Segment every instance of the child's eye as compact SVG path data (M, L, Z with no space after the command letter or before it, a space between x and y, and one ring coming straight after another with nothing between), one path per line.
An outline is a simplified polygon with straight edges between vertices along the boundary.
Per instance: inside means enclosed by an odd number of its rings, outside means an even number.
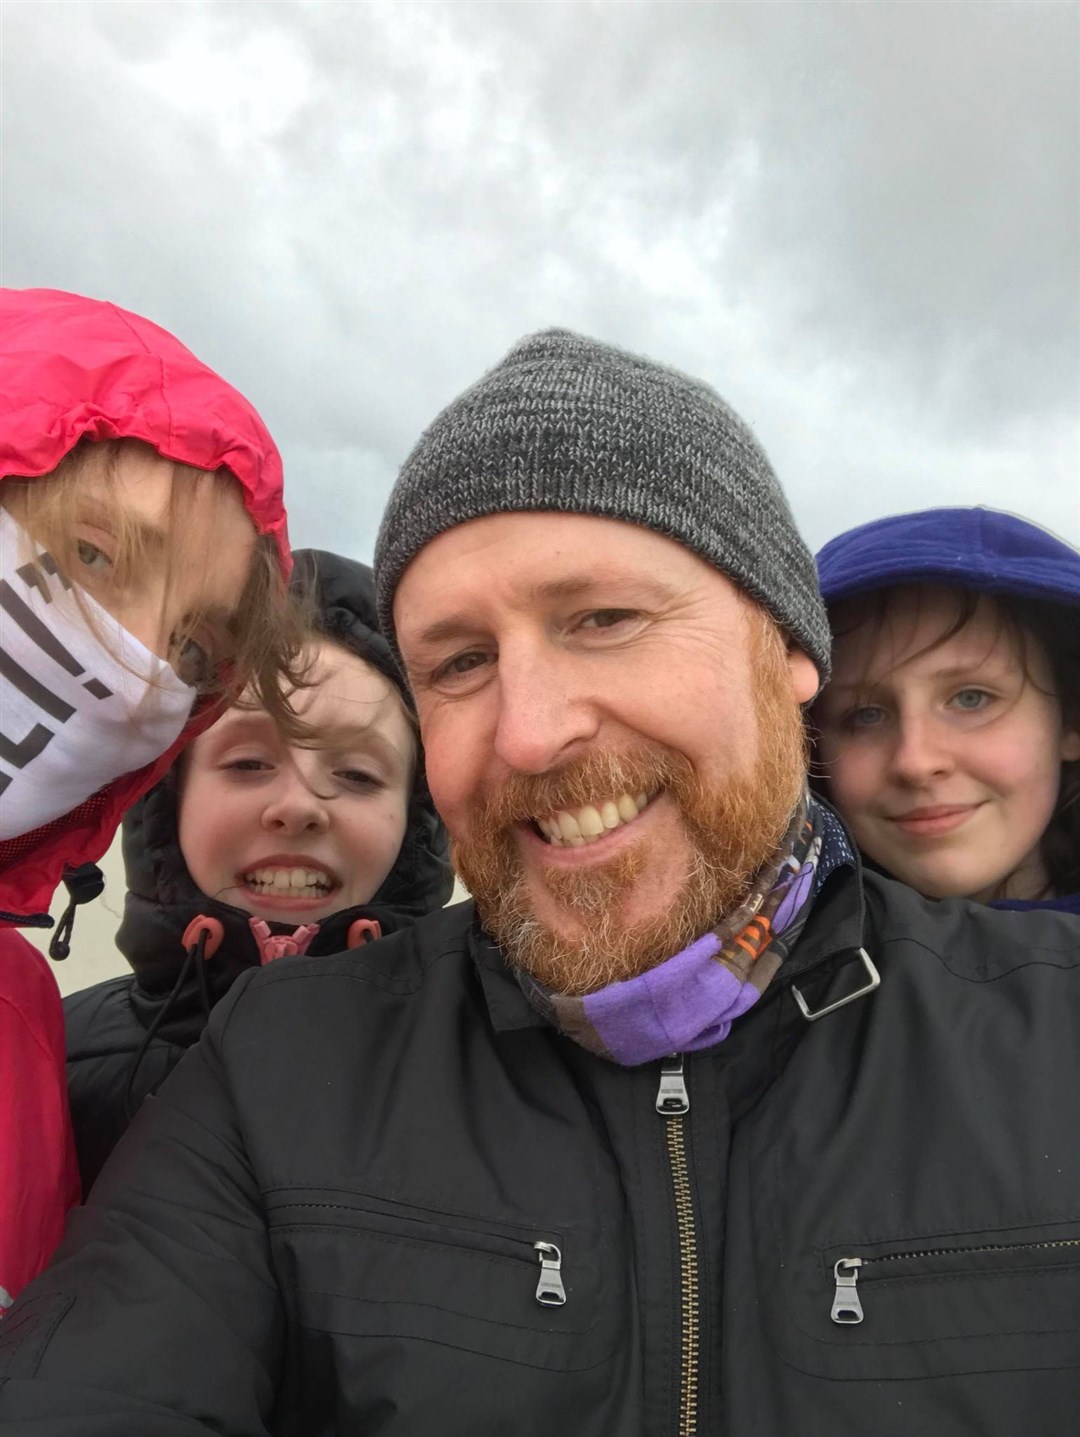
M950 703L960 710L966 712L976 712L986 708L993 696L984 690L972 687L960 690L951 698Z
M381 789L385 786L382 780L365 771L356 769L335 770L335 776L345 782L358 789L371 790Z
M87 540L79 540L77 546L78 555L82 564L93 573L99 577L107 577L112 568L112 560L102 549Z
M204 647L192 638L182 639L174 633L170 642L170 661L175 672L182 681L196 688L207 687L215 678L213 661Z
M883 722L885 718L885 711L881 706L869 705L862 705L849 711L844 720L845 726L851 729L864 729L876 726Z
M264 760L253 758L242 758L226 762L223 766L226 771L245 772L256 772L269 771L271 765Z

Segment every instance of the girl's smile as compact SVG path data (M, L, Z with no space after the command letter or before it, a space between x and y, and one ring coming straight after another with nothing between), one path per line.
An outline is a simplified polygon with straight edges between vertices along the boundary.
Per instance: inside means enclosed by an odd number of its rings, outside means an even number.
M892 820L903 832L912 836L931 839L950 833L966 821L981 808L981 803L961 805L938 805L912 809L903 814L895 816Z

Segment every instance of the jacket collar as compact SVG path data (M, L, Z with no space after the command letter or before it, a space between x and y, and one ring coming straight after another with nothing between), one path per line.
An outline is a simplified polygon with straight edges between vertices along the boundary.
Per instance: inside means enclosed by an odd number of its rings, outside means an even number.
M815 899L805 927L795 947L782 966L773 982L782 985L799 978L845 952L856 952L865 946L866 910L862 866L858 856L853 854L853 861L834 870L826 879Z
M478 974L494 1029L498 1032L548 1026L543 1018L528 1002L497 944L480 927L473 904L473 918L468 931L469 950Z

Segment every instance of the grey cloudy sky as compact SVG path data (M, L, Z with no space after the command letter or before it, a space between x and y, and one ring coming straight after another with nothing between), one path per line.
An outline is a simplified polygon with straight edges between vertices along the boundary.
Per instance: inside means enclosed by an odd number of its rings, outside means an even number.
M0 10L5 167L2 196L3 283L69 288L122 302L172 330L256 402L285 454L293 540L369 557L380 510L397 466L432 415L526 331L567 324L706 377L752 423L771 455L811 545L872 516L941 503L986 503L1025 514L1080 544L1080 6L1042 3L681 4L677 3L13 3Z

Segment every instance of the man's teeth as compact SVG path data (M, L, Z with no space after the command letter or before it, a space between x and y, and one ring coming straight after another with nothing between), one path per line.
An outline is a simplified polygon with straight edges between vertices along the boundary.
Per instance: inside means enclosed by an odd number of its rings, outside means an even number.
M537 820L538 827L553 846L567 846L576 847L589 845L608 832L635 819L648 803L648 796L643 793L633 796L625 793L616 799L608 800L597 806L589 805L570 811L562 810Z
M254 870L244 875L244 881L247 887L258 893L308 897L322 896L330 891L331 883L328 877L322 872L297 867L292 869L280 868L270 868Z

